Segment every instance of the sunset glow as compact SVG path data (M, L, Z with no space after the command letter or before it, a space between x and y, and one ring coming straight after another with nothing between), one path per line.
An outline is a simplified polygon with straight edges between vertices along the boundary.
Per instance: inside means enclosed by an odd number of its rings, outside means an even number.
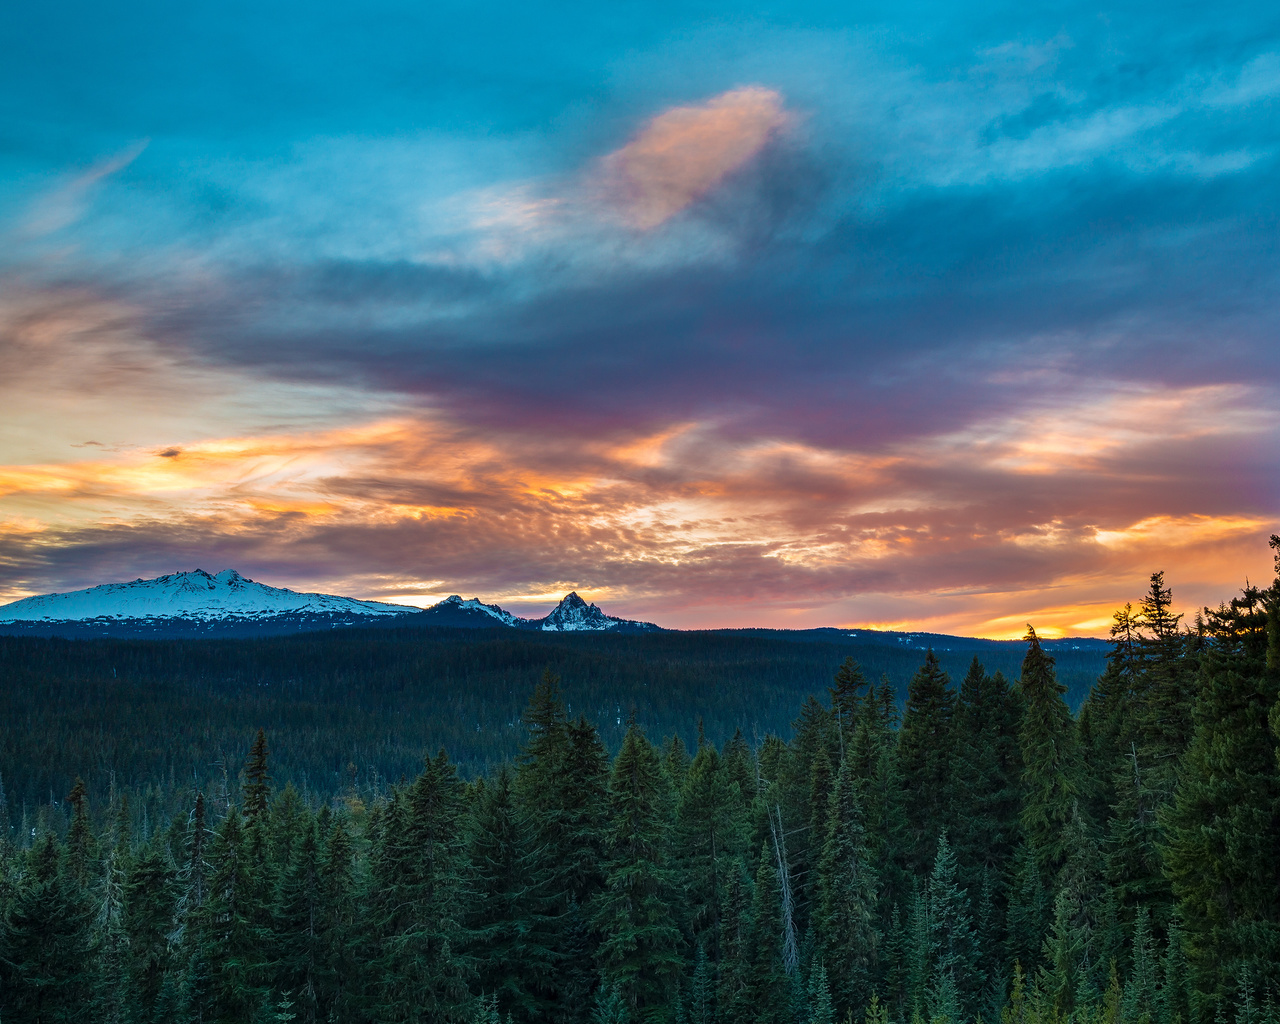
M994 29L934 19L931 43L909 22L823 29L702 17L625 42L590 25L489 28L503 38L468 58L472 85L435 73L425 29L379 53L298 55L297 81L343 83L244 91L231 60L179 69L148 55L136 76L115 73L123 55L28 55L3 72L33 97L3 174L0 274L0 600L192 568L231 569L273 585L423 605L455 592L539 615L571 588L617 614L674 627L862 625L992 637L1105 635L1113 612L1163 569L1182 612L1218 603L1271 570L1266 537L1280 529L1280 405L1274 248L1279 66L1264 42L1192 47L1144 81L1098 71L1143 64L1156 42L1140 19L1102 30L1083 9L1062 24L1022 8ZM54 78L100 91L95 114L72 108ZM286 45L291 27L266 17L261 45ZM510 56L536 44L551 73Z

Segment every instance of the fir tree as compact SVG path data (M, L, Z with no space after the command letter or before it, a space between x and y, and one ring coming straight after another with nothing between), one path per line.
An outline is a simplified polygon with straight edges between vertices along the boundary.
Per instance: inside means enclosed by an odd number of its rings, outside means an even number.
M1234 977L1244 965L1256 959L1264 967L1266 984L1277 984L1280 961L1280 857L1280 776L1266 719L1280 689L1280 675L1270 654L1280 642L1279 586L1265 592L1252 588L1208 616L1211 641L1203 656L1193 738L1184 757L1175 803L1166 816L1165 865L1178 905L1192 988L1191 1017L1199 1023L1211 1019L1234 995ZM1280 539L1272 542L1280 553Z
M809 1002L808 1024L835 1024L835 1014L825 969L820 959L811 975L808 988Z
M956 859L944 832L940 837L928 888L927 908L929 960L926 998L930 1018L945 1017L955 1022L972 1015L980 987L980 980L975 971L978 953L967 896L958 886Z
M830 801L827 832L818 871L819 905L815 921L821 958L830 966L830 991L837 1014L842 1018L851 1012L856 1016L861 1016L871 974L876 964L879 937L875 924L877 904L877 881L867 851L862 811L850 763L846 759L841 765Z
M923 665L910 682L898 745L899 771L905 796L904 813L907 830L907 868L919 877L928 872L939 833L948 826L947 801L951 771L955 757L953 722L956 698L934 652L930 650Z
M170 937L174 929L175 881L167 857L153 841L144 847L128 868L123 895L123 927L128 943L129 968L128 975L129 1000L132 1006L131 1019L136 1022L160 1022L161 995L170 965Z
M696 940L708 947L714 961L719 959L720 902L723 879L741 853L746 837L746 822L742 802L715 747L708 744L699 749L687 774L678 804L675 834L680 866L685 877L688 895L686 907L690 927Z
M0 931L0 995L6 1024L18 1024L76 1020L89 1003L91 974L86 968L90 952L90 911L78 882L59 866L60 852L52 833L46 831L30 853L28 869Z
M775 851L763 843L755 881L748 975L746 984L747 998L757 1024L784 1024L791 1016L791 981L783 961L784 929L780 883L775 861Z
M1045 887L1051 886L1066 859L1066 826L1078 804L1083 768L1079 754L1075 724L1062 697L1066 689L1056 679L1053 659L1042 650L1033 628L1028 627L1028 650L1023 662L1018 687L1025 705L1019 739L1024 767L1023 776L1024 800L1021 819L1023 833L1035 857Z
M67 833L66 854L67 869L71 880L76 884L83 887L87 884L90 864L94 856L94 846L92 829L89 820L87 790L81 778L77 777L74 785L66 800L72 806L72 819Z
M469 900L473 908L469 923L472 942L470 951L477 961L480 989L496 998L499 1011L521 1021L545 1016L553 993L548 984L555 957L547 942L549 899L537 890L538 881L532 874L531 827L512 800L512 778L505 766L478 792L470 845L471 881Z
M829 688L833 715L841 737L842 755L844 746L850 744L856 730L861 700L859 691L870 685L858 663L850 655L845 660L835 674L833 687Z
M603 936L598 955L607 987L620 991L630 1017L638 1021L659 1016L675 988L682 964L677 949L679 934L672 913L675 897L666 863L670 800L657 751L634 724L629 729L614 763L609 783L610 819L606 884L596 899L595 924Z
M251 823L267 811L270 793L270 778L268 766L268 750L264 730L260 728L251 747L250 754L245 766L243 793L244 816L247 823Z

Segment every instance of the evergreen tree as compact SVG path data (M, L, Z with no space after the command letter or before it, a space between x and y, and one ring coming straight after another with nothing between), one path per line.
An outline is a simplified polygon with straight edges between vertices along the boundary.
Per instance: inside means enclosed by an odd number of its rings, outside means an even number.
M471 841L471 952L477 962L480 990L497 998L497 1010L520 1021L544 1017L554 994L548 984L555 957L547 942L550 904L546 895L538 891L538 880L530 873L533 857L531 848L532 828L512 800L512 777L504 765L488 785L482 785L478 792Z
M256 982L259 965L259 934L254 927L253 920L257 908L250 904L250 865L246 855L242 818L236 808L232 807L216 833L210 851L211 871L206 902L198 921L198 930L195 940L199 945L196 955L202 972L207 972L191 995L193 1001L192 1016L209 1021L250 1021L260 1007L265 993Z
M703 945L699 943L694 962L694 970L690 987L689 1014L690 1024L714 1024L716 1017L715 992L714 980L711 965Z
M72 806L72 819L67 833L66 856L67 869L71 880L77 885L83 887L87 885L90 865L95 853L92 830L89 820L87 790L81 778L77 777L74 785L66 800Z
M1204 1022L1217 1015L1234 996L1235 978L1246 965L1256 964L1266 985L1280 984L1280 857L1280 776L1277 772L1274 741L1265 721L1280 689L1277 653L1280 642L1280 584L1265 592L1252 588L1208 616L1209 643L1203 656L1194 734L1184 758L1175 803L1166 816L1165 865L1177 900L1192 989L1191 1013L1193 1021ZM1271 540L1280 560L1280 538Z
M666 865L670 799L657 751L634 724L628 730L614 764L609 783L610 822L608 836L606 885L596 898L595 925L603 936L598 955L606 985L620 992L630 1017L637 1021L659 1017L674 990L682 965L677 949L680 937L673 916L675 894Z
M378 938L373 969L376 987L372 1017L381 1022L462 1021L470 1014L468 984L473 968L464 950L468 938L463 927L465 851L462 792L455 767L442 749L434 758L427 756L423 769L407 792L398 792L380 826L372 870L372 924Z
M1158 964L1154 949L1149 911L1144 907L1139 913L1135 925L1132 947L1131 967L1123 991L1122 1007L1125 1019L1136 1022L1143 1021L1148 1024L1157 1018L1159 993Z
M944 832L940 837L928 888L927 908L929 961L926 999L930 1018L944 1017L957 1022L972 1015L981 985L976 969L978 953L967 896L957 885L957 863Z
M60 853L54 836L46 831L29 854L28 868L0 932L0 993L5 1024L21 1024L79 1020L91 996L91 974L86 968L90 954L90 911L79 883L59 865Z
M825 969L820 960L811 975L809 983L809 1003L808 1024L835 1024L835 1014Z
M877 962L878 933L875 924L877 905L877 881L868 854L858 789L847 758L841 765L830 801L826 838L818 871L819 905L815 920L821 958L830 968L831 997L837 1013L842 1019L849 1013L861 1016L872 972Z
M339 814L325 837L323 855L320 866L320 889L323 949L318 981L317 1016L325 1021L348 1019L352 1016L351 1005L357 995L355 982L357 973L354 951L358 941L356 932L357 914L355 902L354 845L348 832L345 817Z
M780 882L775 862L775 852L765 843L761 848L759 867L755 879L749 965L746 988L748 1001L757 1024L782 1024L791 1018L791 981L783 960L784 928Z
M319 839L316 823L308 814L300 828L300 837L293 843L289 862L281 881L275 924L278 936L279 959L275 965L275 988L289 995L296 1019L307 1024L320 1020L320 993L326 958L325 916L321 873Z
M154 841L145 846L128 868L123 895L123 928L128 944L128 986L131 1020L139 1024L161 1023L162 994L170 964L170 936L174 929L175 881L166 855Z
M851 743L857 726L861 701L860 690L870 685L857 661L848 656L835 674L833 687L829 688L833 714L841 739L841 753L843 757L845 746Z
M744 866L739 862L728 878L722 903L724 909L721 930L721 956L716 998L719 1020L725 1024L746 1024L754 1019L754 1009L749 1002L748 979L750 971L752 921L751 913L752 887Z
M1018 962L1034 974L1051 918L1050 893L1044 884L1035 854L1029 844L1023 843L1016 849L1013 860L1013 879L1007 915L1007 957L1010 962Z
M951 835L963 886L975 891L985 874L1002 874L1007 868L1018 838L1019 784L1021 757L1018 744L1020 710L1003 674L988 675L976 655L963 681L955 711L955 760L951 777L949 819L954 823Z
M692 933L700 945L709 949L713 960L719 960L720 901L724 879L742 853L748 827L742 802L715 747L707 743L699 749L687 774L678 804L675 835L679 866L684 876L687 893L686 909Z
M243 793L244 816L247 823L251 823L267 811L270 793L270 777L268 767L268 750L264 730L260 728L251 747L250 754L245 766Z
M1045 887L1051 886L1067 857L1066 827L1080 800L1080 782L1083 772L1077 741L1076 726L1062 697L1066 689L1056 679L1053 659L1043 652L1033 628L1028 626L1028 646L1018 686L1025 706L1019 739L1024 767L1023 778L1024 800L1021 816L1023 833L1035 857Z
M934 652L930 650L923 665L910 682L898 745L899 771L905 796L903 811L907 829L906 865L909 871L921 877L928 872L939 833L949 825L946 804L951 771L955 756L953 721L956 700L947 675L942 669Z

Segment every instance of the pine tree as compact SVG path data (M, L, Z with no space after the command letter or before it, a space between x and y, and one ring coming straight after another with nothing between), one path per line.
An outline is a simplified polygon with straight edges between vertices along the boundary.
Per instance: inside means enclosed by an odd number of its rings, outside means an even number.
M1207 617L1211 640L1203 656L1193 738L1184 758L1175 803L1166 815L1165 865L1178 903L1192 989L1191 1018L1199 1023L1211 1019L1234 997L1234 978L1246 964L1256 963L1266 984L1280 983L1280 857L1280 775L1277 771L1274 741L1267 727L1267 716L1280 690L1280 671L1272 654L1280 644L1280 585L1263 592L1253 587ZM1280 559L1280 539L1272 540Z
M145 846L128 868L123 895L123 927L128 943L128 986L133 1022L158 1022L162 991L170 964L170 936L174 929L175 881L166 856L154 841Z
M1021 818L1023 833L1036 859L1045 887L1051 886L1066 859L1066 827L1078 805L1083 767L1080 759L1075 724L1062 697L1066 690L1056 679L1053 659L1043 652L1033 628L1029 626L1026 639L1029 646L1023 664L1018 687L1024 702L1024 712L1019 739L1024 767L1023 780L1024 800Z
M89 820L87 790L81 778L77 777L74 785L66 800L72 806L72 819L67 834L66 859L69 876L74 883L82 887L87 885L90 864L95 854L92 829Z
M260 728L253 743L245 768L245 780L243 790L244 817L247 823L251 823L267 811L270 793L270 777L268 767L268 750L264 730Z
M373 966L377 989L373 995L375 1020L389 1022L453 1021L465 1019L469 1012L468 983L473 967L464 950L468 938L463 926L465 851L462 792L456 768L443 750L424 760L424 768L407 792L398 792L381 824L372 866L372 914L368 919L379 938Z
M275 989L291 994L294 1017L307 1024L322 1020L319 1008L326 953L325 921L318 832L315 820L308 815L300 826L300 836L291 845L290 859L282 877L276 913L277 948L280 953L274 969Z
M1158 1009L1158 965L1154 951L1149 910L1145 907L1139 912L1135 925L1132 947L1131 967L1123 990L1122 1008L1125 1020L1136 1021L1144 1020L1148 1024L1156 1018Z
M791 1018L791 981L783 961L784 930L780 882L775 863L775 851L763 843L755 881L748 975L746 987L748 1001L757 1024L782 1024Z
M1024 842L1016 849L1013 860L1013 878L1007 914L1007 956L1009 961L1020 962L1032 975L1039 963L1045 937L1051 921L1050 895L1043 882L1040 868L1033 849Z
M918 876L924 876L929 870L938 835L949 824L946 805L951 771L955 757L953 722L956 698L934 652L930 650L923 665L910 682L898 745L899 770L905 796L904 809L907 831L907 868Z
M834 675L834 687L828 688L831 698L832 712L842 740L842 756L844 746L850 744L856 730L861 702L860 690L870 685L857 661L848 656Z
M685 879L688 895L686 903L689 925L695 940L709 948L713 960L719 960L720 902L723 880L737 858L741 856L746 837L747 824L741 799L715 747L708 744L699 749L687 774L677 807L675 839L679 866Z
M207 973L199 992L192 994L197 1001L192 1014L206 1020L250 1020L260 1007L264 993L256 983L259 960L258 935L252 924L256 908L250 905L248 895L252 888L241 817L237 809L232 807L216 833L210 851L211 871L205 906L198 920L198 961Z
M820 960L811 975L809 983L809 1003L808 1024L835 1024L835 1014L825 969Z
M603 936L598 955L606 985L621 992L629 1017L638 1021L660 1016L675 987L682 965L677 949L679 933L672 915L676 897L666 865L670 799L657 751L634 724L628 730L614 764L609 783L610 819L607 846L607 881L596 900L595 925Z
M90 912L81 887L68 871L59 868L60 852L52 833L46 831L30 852L28 869L0 931L0 984L6 1024L28 1022L73 1021L82 1013L90 997L91 974L86 968L90 952Z
M1021 758L1018 742L1020 710L1003 674L988 675L976 655L961 686L954 718L956 758L951 776L949 819L954 823L951 834L963 885L974 891L985 875L1006 871L1018 837L1019 785Z
M513 802L511 773L503 766L488 784L479 787L470 844L471 882L469 900L472 910L468 924L473 939L470 951L477 961L480 989L496 998L499 1011L521 1021L545 1017L554 994L547 983L556 958L548 944L548 911L555 911L546 895L538 891L537 879L531 876L533 828Z
M690 987L689 1014L690 1024L714 1024L716 1017L715 992L714 980L711 965L704 946L699 942L694 962L694 970Z
M353 952L359 940L356 933L357 913L355 903L354 846L348 831L344 815L339 814L325 837L320 869L320 891L322 922L320 932L324 940L319 977L317 1016L325 1021L347 1019L351 1016L350 1007L357 993L353 991L358 970Z
M1081 909L1073 894L1064 888L1055 897L1053 922L1043 947L1036 986L1043 994L1057 1019L1065 1018L1075 1009L1083 952L1083 939L1075 922L1079 917Z
M815 919L820 956L830 967L830 990L836 1012L843 1019L849 1012L861 1017L872 971L876 964L879 935L875 925L877 906L877 879L868 854L857 784L848 759L842 762L830 800L826 838L818 871L819 904Z
M716 998L718 1014L717 1019L725 1024L745 1024L753 1020L754 1009L748 1001L748 978L750 966L752 920L751 916L752 886L743 864L739 861L725 884L721 933L721 956Z
M940 836L928 888L929 963L926 1000L930 1018L945 1017L954 1022L970 1016L976 1004L981 982L975 971L978 953L967 896L957 885L957 863L945 832Z

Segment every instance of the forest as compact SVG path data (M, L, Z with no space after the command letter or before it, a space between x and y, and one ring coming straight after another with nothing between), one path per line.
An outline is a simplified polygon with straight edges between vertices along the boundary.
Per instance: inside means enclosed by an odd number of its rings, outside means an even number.
M13 822L14 801L0 798L0 1022L246 1022L669 1024L1093 1024L1277 1024L1280 1014L1280 538L1275 538L1278 579L1184 621L1160 572L1141 601L1116 612L1105 666L1074 713L1054 657L1030 627L1017 671L990 670L975 656L955 674L935 651L920 652L903 695L850 653L828 670L826 685L793 709L790 729L719 736L704 715L657 732L619 699L598 722L600 702L567 701L572 663L545 667L513 724L514 755L496 741L483 759L432 748L403 779L372 785L353 759L340 783L309 786L277 768L302 728L279 736L262 722L245 759L207 775L147 770L152 811L138 815L136 785L109 785L105 794L72 777L66 794ZM38 684L42 657L61 686L106 687L102 671L160 655L144 645L20 648L23 679ZM8 736L58 722L77 751L114 750L89 718L42 717L31 706L3 726ZM34 761L8 768L11 788L48 767ZM166 657L197 659L198 648L168 647ZM65 666L98 658L98 677ZM200 692L215 701L222 683L210 677ZM172 730L189 725L164 702Z

